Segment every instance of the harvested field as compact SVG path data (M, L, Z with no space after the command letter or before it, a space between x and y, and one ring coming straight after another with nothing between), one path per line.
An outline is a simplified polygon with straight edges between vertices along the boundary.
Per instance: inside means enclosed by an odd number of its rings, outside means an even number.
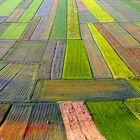
M62 79L62 73L64 60L65 48L65 43L66 45L65 41L61 41L59 39L56 43L56 41L49 41L48 45L43 58L44 64L42 64L41 73L41 78L44 79Z
M50 140L54 139L61 140L66 140L66 136L65 131L58 104L45 104L41 103L43 104L14 104L11 109L7 116L5 121L2 125L0 131L0 135L3 139L10 140L12 137L12 140L16 140L18 137L18 140L22 140L41 139L45 139ZM5 131L7 129L10 131Z
M46 48L47 44L47 42L43 42L31 41L25 41L17 43L14 47L4 58L4 60L6 60L12 62L30 62L34 63L37 62L41 62L43 58L44 52Z
M0 59L2 59L10 50L11 48L12 50L13 45L14 47L15 41L13 40L0 40Z
M63 119L67 134L67 136L68 140L74 140L72 139L81 140L105 140L105 139L99 131L98 129L92 120L91 116L83 102L61 102L59 103Z
M34 104L32 107L32 111L30 115L30 118L28 123L27 128L24 135L24 140L39 139L56 140L66 140L66 136L64 127L60 112L59 107L57 104L42 104L38 103L40 104Z
M28 101L30 98L32 94L35 84L37 80L38 65L32 65L14 64L10 64L10 63L2 69L0 76L0 100L1 102L8 101L14 102L23 101Z
M91 14L93 13L91 13L87 10L85 11L79 11L79 23L85 24L86 23L93 22L94 23L98 23L98 20Z
M121 26L133 36L136 40L140 42L140 28L138 27L133 23L121 23Z
M89 58L90 64L93 74L95 78L101 78L99 79L106 78L112 78L112 75L100 52L94 40L93 39L91 34L89 30L87 25L83 24L80 27L81 31L81 35L84 42L85 48L86 48L87 54Z
M48 81L41 80L37 83L36 87L32 100L39 101L60 101L83 100L105 100L122 99L134 97L138 97L139 96L132 88L129 84L129 83L123 80L93 80L95 81L89 80L85 80L87 81L82 80L78 81L77 80L73 80L67 81L69 80L52 80L54 81L48 80Z
M126 31L117 23L106 23L108 24L104 23L103 22L103 26L116 38L117 41L118 39L118 43L119 41L121 45L126 48L140 48L140 44Z

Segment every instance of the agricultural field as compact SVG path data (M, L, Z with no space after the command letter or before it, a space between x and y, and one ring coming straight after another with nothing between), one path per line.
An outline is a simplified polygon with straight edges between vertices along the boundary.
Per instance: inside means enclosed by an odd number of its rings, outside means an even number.
M140 0L0 0L0 140L140 140Z

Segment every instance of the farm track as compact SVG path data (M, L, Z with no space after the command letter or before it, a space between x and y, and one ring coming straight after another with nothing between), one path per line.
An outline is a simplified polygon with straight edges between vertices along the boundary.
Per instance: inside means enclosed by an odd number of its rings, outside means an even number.
M45 0L0 0L0 140L125 140L140 140L140 59L140 2L136 0Z

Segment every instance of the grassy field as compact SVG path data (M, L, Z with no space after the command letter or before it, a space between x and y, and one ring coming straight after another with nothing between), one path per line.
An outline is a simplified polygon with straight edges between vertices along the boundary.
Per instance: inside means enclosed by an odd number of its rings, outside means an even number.
M58 6L55 19L52 30L50 37L50 40L53 40L64 39L62 40L66 39L66 27L67 23L66 25L67 17L66 19L67 15L67 8L66 4L67 6L67 1L65 0L60 0Z
M82 40L67 40L66 51L64 64L63 75L63 79L92 79L92 75L88 59L84 45Z
M18 3L19 5L22 0L14 0L12 3L11 0L5 0L0 6L0 16L9 16L12 12L18 5Z
M19 39L25 30L28 24L29 23L12 23L8 28L0 37L0 39L8 39L6 40L10 39L9 40L15 39Z
M131 98L133 99L128 99L125 101L124 102L125 104L134 115L140 120L140 107L139 109L140 103L140 98Z
M101 102L86 102L86 104L92 116L95 123L99 129L100 131L107 140L123 140L128 139L126 140L139 139L140 137L140 122L126 107L121 101L112 101L110 102L105 101Z

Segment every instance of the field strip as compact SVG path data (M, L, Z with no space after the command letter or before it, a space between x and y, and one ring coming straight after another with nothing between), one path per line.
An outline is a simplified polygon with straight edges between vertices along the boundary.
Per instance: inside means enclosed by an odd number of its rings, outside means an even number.
M126 31L117 23L103 23L103 25L116 39L117 41L118 39L118 43L119 41L121 45L126 48L140 48L140 43L138 42Z
M32 1L32 3L30 5L24 13L20 18L18 21L19 22L30 22L37 11L40 6L42 2L42 0L36 0Z
M29 24L26 31L25 32L21 40L28 41L30 40L32 35L38 24L41 18L40 16L35 16L32 21L30 24L29 22Z
M43 63L40 71L41 73L41 79L61 79L62 77L62 73L64 60L65 48L65 43L66 45L65 41L60 40L56 41L49 41L43 58L44 64Z
M55 54L56 46L57 46L57 42L55 41L49 41L47 45L47 47L44 54L43 59L44 63L45 62L42 66L41 73L41 79L51 79L51 73L52 65Z
M56 11L59 1L60 0L56 0L52 2L48 13L46 14L48 15L42 16L42 17L39 23L38 24L38 25L35 30L33 34L32 35L31 40L47 40L49 39L53 24L55 17Z
M78 18L78 13L76 5L76 0L68 0L68 4L67 19L67 39L80 39L81 38L80 35L79 27Z
M139 55L138 50L138 49L140 50L139 48L126 48L121 45L108 30L101 24L95 24L95 26L110 44L118 54L129 67L135 74L136 76L140 76L140 69L139 69L140 67L139 58L137 54L138 52ZM136 54L133 52L137 52Z
M110 16L106 11L102 9L102 6L101 8L95 0L82 0L82 1L93 15L101 22L115 22L115 19L114 21L113 17Z
M20 8L16 9L15 10L7 19L6 22L16 22L21 16L25 11L25 9L18 9Z
M57 8L55 19L53 24L52 31L50 36L50 40L66 39L66 27L67 23L66 25L67 17L67 1L65 0L60 0Z
M27 101L29 100L34 88L35 84L37 80L38 65L25 65L20 68L20 71L18 70L18 74L15 69L17 69L19 67L21 67L21 64L17 64L13 65L12 64L13 70L12 67L10 72L8 71L5 72L4 75L1 76L1 79L3 79L1 83L4 81L6 83L7 81L7 83L2 89L0 93L0 101L4 102L5 101L17 102L18 101ZM14 68L15 65L16 68ZM2 85L3 87L3 84Z
M16 140L16 139L20 140L22 139L27 126L28 121L31 111L31 107L27 105L13 105L6 119L2 125L0 129L0 134L1 138L3 138L5 140Z
M135 25L136 24L130 23L121 23L120 25L127 31L139 42L140 42L140 28Z
M29 121L27 127L27 128L24 135L24 140L39 139L56 140L66 140L66 136L64 127L60 112L59 107L57 104L34 104L32 110Z
M65 50L65 45L66 45L65 41L57 41L57 44L54 57L53 60L51 72L51 79L54 79L52 80L57 79L61 79L62 77L62 73L64 60Z
M78 11L83 11L87 10L87 7L83 4L81 0L76 0L77 8L78 6Z
M32 2L32 0L23 0L25 1L21 1L21 2L17 7L17 8L22 9L27 9L30 5Z
M44 52L46 48L47 44L47 42L31 41L24 41L17 43L14 47L4 58L4 60L12 62L35 62L33 63L37 62L41 62L43 58Z
M5 0L0 6L0 16L9 16L12 12L12 10L13 12L15 8L20 4L22 0L15 0L13 1L9 0Z
M112 78L112 75L107 65L96 44L94 41L90 32L87 25L85 24L81 24L80 27L81 31L81 35L86 49L87 53L90 63L91 68L94 76L96 78Z
M86 104L91 114L96 125L100 131L104 136L107 140L114 140L114 139L118 140L122 140L126 139L129 140L136 139L140 139L140 122L127 108L121 101L103 101L101 102L86 102Z
M42 80L38 81L36 87L32 100L35 101L39 102L40 101L50 101L52 102L57 101L64 101L83 100L105 100L122 99L134 97L138 97L140 95L136 93L127 81L123 80L119 80L75 80Z
M18 72L19 72L23 65L21 64L13 64L15 65L11 65L11 66L6 72L5 69L2 70L0 76L1 81L0 82L0 92L11 80L12 79L13 79ZM0 94L1 96L1 92Z
M37 12L35 16L46 16L49 12L51 9L51 4L52 6L53 2L49 0L44 0Z
M79 14L79 23L87 23L91 22L94 23L98 23L98 21L94 16L92 13L87 10L85 11L79 11L78 16Z
M0 26L0 38L2 36L11 25L11 23L1 23Z
M7 113L8 112L10 108L10 104L6 103L0 103L0 126L1 126L3 122L6 117Z
M25 30L28 24L29 23L12 23L7 29L0 37L0 39L5 39L10 40L14 39L12 40L19 39Z
M101 134L96 126L92 120L92 119L86 107L83 102L60 102L59 104L61 111L64 123L66 129L67 137L68 140L75 140L73 139L80 140L105 140L105 139Z
M63 71L63 75L62 79L92 79L92 75L88 59L86 52L86 49L85 48L82 40L67 40L66 51L64 65Z
M2 59L14 45L16 41L14 40L0 40L0 59Z
M128 67L121 59L113 49L107 41L97 29L94 25L90 23L89 25L88 23L88 26L91 32L94 39L98 46L110 69L115 79L116 78L123 78L134 77L135 75L133 73Z
M120 13L130 21L139 21L140 20L140 16L138 14L134 13L135 12L131 9L129 9L123 6L122 4L118 3L118 1L108 0L106 0L106 3L116 11L118 11Z
M140 98L131 98L133 99L128 99L124 101L125 104L134 115L140 120L140 107L139 109L140 103Z
M113 17L116 21L121 22L128 22L128 18L127 20L126 17L125 17L120 13L119 12L119 11L114 10L111 6L107 5L109 4L107 3L103 0L97 1L98 4L102 7L103 7L104 10Z
M0 23L1 23L5 21L7 21L5 20L9 17L7 16L0 16Z

